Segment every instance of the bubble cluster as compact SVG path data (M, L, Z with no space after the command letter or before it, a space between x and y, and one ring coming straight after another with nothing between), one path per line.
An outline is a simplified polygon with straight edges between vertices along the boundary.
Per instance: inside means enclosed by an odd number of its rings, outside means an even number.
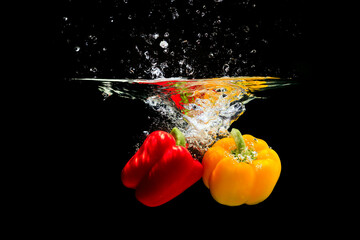
M77 2L68 0L65 7L66 10L59 20L61 40L69 51L69 68L71 77L143 78L172 77L198 78L247 75L273 75L279 72L279 68L271 57L263 57L272 53L269 49L277 43L272 34L288 39L301 36L298 28L299 24L269 13L269 5L255 0L229 1L216 0L210 1L190 1L162 0L138 1L134 0L92 1L87 4L87 11L81 11L84 6Z

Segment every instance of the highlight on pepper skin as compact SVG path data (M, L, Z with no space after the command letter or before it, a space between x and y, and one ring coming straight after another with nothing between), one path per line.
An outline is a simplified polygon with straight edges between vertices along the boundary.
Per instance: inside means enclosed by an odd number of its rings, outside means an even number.
M165 152L169 147L175 145L175 139L169 134L165 132L161 131L155 131L146 138L146 139L135 155L128 161L126 165L123 169L121 174L121 178L123 183L126 187L135 189L138 185L143 177L148 173L151 168L155 163Z

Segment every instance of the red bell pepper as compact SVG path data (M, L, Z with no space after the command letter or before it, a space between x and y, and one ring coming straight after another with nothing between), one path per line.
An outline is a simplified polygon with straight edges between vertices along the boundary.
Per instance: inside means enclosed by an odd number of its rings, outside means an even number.
M143 144L131 159L127 163L123 169L121 175L122 182L126 187L136 189L136 198L145 205L152 207L161 205L176 197L192 185L202 177L203 169L202 164L198 161L194 159L186 148L185 136L176 127L169 133L162 131L156 131L151 133L145 140Z
M185 82L190 82L188 81L180 80L160 81L156 81L156 82L146 80L148 81L142 81L138 83L143 84L147 84L158 85L164 87L163 91L167 93L170 93L170 97L171 99L175 104L178 109L182 111L186 111L184 107L184 104L189 103L189 101L193 102L195 99L191 96L192 94L186 90L190 89L194 89L196 87L194 86L186 86Z

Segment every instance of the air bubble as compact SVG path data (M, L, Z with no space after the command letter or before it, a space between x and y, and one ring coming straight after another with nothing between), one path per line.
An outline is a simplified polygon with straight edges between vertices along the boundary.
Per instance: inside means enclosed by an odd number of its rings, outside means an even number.
M244 26L243 29L244 32L247 33L251 30L250 29L248 26Z
M223 70L225 74L229 72L230 66L228 64L224 64L223 66Z
M164 40L163 39L160 43L160 46L163 48L167 48L168 47L168 43Z
M97 42L97 37L94 35L89 35L88 37L90 40L92 44L96 44Z
M169 9L172 15L172 19L174 20L178 18L179 18L179 14L176 8L172 7L169 8Z
M152 78L156 79L159 78L164 78L164 74L161 70L160 68L152 66L150 71L152 76Z
M150 57L149 53L150 52L146 51L144 53L146 59L149 59Z
M157 33L155 33L151 36L155 39L157 39L159 36L159 34Z
M194 73L194 69L191 65L187 64L186 67L186 72L188 75L192 75Z
M93 67L89 69L91 73L92 72L95 73L99 70L95 67Z
M134 67L130 67L129 69L129 73L134 74L135 70L135 68Z

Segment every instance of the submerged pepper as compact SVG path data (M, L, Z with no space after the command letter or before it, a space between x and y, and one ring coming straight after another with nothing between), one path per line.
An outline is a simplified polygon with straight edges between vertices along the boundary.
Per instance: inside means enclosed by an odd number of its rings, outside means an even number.
M136 189L135 195L138 200L145 205L153 207L161 205L176 197L196 182L202 177L203 167L201 163L193 158L186 148L186 143L185 138L179 129L175 128L169 133L162 131L156 131L151 133L145 140L141 147L127 163L123 169L121 175L122 182L126 187Z
M224 138L215 143L204 155L202 162L204 168L203 179L204 184L210 189L211 194L216 201L224 205L233 206L237 206L243 204L253 205L262 202L270 195L274 188L280 175L281 169L281 163L279 157L275 151L270 148L264 140L258 139L250 135L241 135L240 131L236 129L232 129L231 133L231 137Z

